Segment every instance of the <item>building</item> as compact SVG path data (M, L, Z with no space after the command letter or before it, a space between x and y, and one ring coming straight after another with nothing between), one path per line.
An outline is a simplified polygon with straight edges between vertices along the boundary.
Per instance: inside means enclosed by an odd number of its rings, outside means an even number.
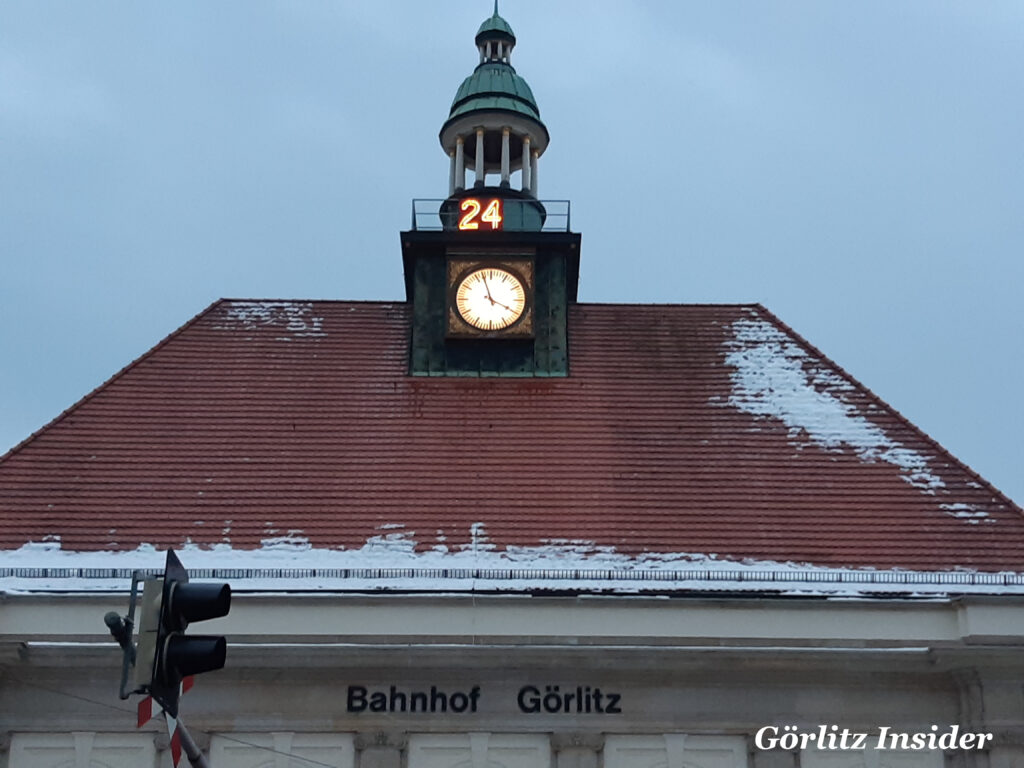
M476 34L480 63L459 90L439 138L451 161L447 199L418 206L415 227L401 235L407 302L223 300L212 305L0 461L0 768L166 766L168 738L154 724L137 731L132 703L117 699L120 655L101 619L108 610L124 611L133 568L160 568L164 549L175 546L196 577L231 581L237 597L221 628L230 638L228 667L199 679L181 714L218 768L323 765L345 768L1005 768L1024 765L1024 521L1022 511L760 305L594 305L576 301L581 238L569 228L568 208L540 201L538 164L550 138L530 89L509 63L516 37L496 10Z

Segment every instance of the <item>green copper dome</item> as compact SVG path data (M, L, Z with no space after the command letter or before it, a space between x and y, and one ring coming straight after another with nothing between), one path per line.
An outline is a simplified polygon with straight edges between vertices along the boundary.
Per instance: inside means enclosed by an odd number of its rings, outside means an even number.
M473 73L463 81L456 94L450 110L449 120L463 114L480 110L508 110L524 114L540 122L540 112L530 88L526 81L516 73L511 65L501 62L489 61L479 65Z
M516 40L515 35L511 27L505 19L498 14L496 6L495 11L493 15L482 23L476 35L475 40L478 44L483 40L490 38L493 39L510 39L513 43Z

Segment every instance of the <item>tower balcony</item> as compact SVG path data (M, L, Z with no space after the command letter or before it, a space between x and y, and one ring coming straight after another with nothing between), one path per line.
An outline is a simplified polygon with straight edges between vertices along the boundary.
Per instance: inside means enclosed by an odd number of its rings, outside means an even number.
M507 189L483 188L477 190L467 191L446 199L412 199L412 231L472 231L484 233L497 231L514 232L570 232L570 200L538 200L531 197L510 195Z

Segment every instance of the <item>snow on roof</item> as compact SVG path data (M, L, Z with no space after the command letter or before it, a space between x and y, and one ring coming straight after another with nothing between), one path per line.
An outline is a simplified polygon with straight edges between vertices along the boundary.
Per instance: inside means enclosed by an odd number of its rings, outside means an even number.
M728 403L749 414L778 418L789 428L791 436L803 434L816 444L827 449L848 446L866 463L881 460L899 467L906 482L930 494L946 484L929 468L929 457L905 447L891 438L842 397L856 390L853 385L833 370L814 366L807 353L777 327L765 321L743 318L732 323L734 339L725 343L728 351L725 362L735 368L732 376L733 390Z
M226 303L226 313L223 321L214 327L218 330L233 330L237 329L254 330L267 326L283 328L287 333L276 338L281 341L290 341L294 338L321 338L327 335L323 329L323 318L314 314L312 302L278 301L255 301L231 300Z
M793 596L858 597L898 596L937 597L953 594L1024 594L1024 574L823 568L793 563L752 560L738 562L707 555L680 553L630 557L585 541L552 542L538 547L512 547L498 552L487 541L481 527L474 543L452 551L442 546L419 552L410 532L387 530L355 550L318 549L298 535L266 539L259 550L238 550L224 544L207 547L187 546L179 553L193 578L229 580L236 591L282 592L523 593L553 592L617 594L756 593ZM0 593L77 592L81 591L126 592L135 569L160 574L165 554L148 545L122 552L67 552L55 541L24 545L19 550L5 552L0 563Z

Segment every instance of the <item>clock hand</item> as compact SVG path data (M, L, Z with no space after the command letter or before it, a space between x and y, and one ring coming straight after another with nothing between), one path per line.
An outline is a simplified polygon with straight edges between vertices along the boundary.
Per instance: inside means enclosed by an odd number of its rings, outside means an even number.
M493 305L497 303L492 297L489 289L489 285L487 281L486 275L482 275L483 280L485 287L488 299L491 303Z

